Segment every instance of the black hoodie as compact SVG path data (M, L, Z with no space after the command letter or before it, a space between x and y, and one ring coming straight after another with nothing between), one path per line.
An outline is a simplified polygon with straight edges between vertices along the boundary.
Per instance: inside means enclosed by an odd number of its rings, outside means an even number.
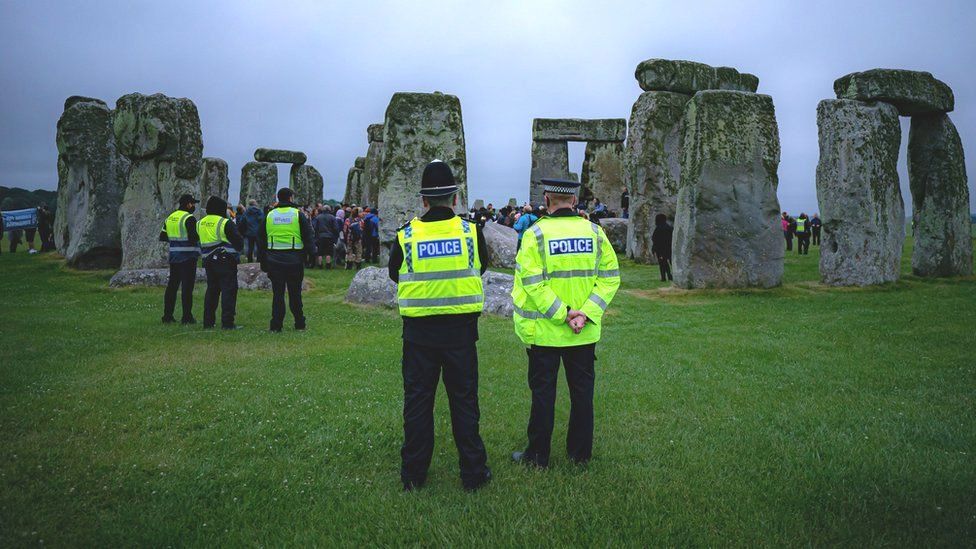
M224 235L233 248L239 253L243 250L243 240L235 223L230 222L224 223ZM215 196L211 196L207 202L205 210L207 215L216 215L222 217L227 217L227 202ZM221 262L232 259L236 265L236 259L231 256L223 254L213 254L212 257L217 261Z

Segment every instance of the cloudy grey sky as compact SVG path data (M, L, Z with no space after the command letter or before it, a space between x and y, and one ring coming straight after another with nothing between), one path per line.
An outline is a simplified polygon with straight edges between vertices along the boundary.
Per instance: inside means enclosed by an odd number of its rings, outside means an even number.
M970 151L967 166L973 188L976 152L976 2L945 0L922 2L874 1L637 1L625 2L499 0L480 2L158 1L0 1L0 185L56 189L55 125L67 95L92 95L110 102L131 91L192 98L200 110L206 155L227 159L231 170L231 197L237 197L240 169L258 146L301 149L326 177L326 196L339 197L354 158L366 152L366 125L381 121L390 97L396 91L441 91L461 97L472 195L501 203L510 196L526 199L530 167L531 120L535 117L627 118L640 90L632 74L639 60L654 57L685 59L735 67L760 76L760 91L774 98L782 145L779 196L784 209L816 211L814 176L818 156L815 111L818 100L832 96L832 80L848 72L877 67L928 70L954 88L957 108L951 115ZM582 146L571 148L571 170L579 171L583 154ZM902 152L902 188L909 203ZM903 120L903 150L907 139L907 123Z

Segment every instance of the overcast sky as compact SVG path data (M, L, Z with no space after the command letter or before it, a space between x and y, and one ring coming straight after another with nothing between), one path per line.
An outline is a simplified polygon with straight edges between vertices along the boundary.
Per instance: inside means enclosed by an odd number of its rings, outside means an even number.
M366 126L381 121L392 93L399 91L442 91L460 97L464 120L471 197L501 203L511 196L527 199L530 168L531 120L536 117L627 118L640 90L633 76L637 62L652 57L684 59L731 66L760 76L760 92L773 96L782 146L779 199L790 212L816 211L815 170L818 157L815 109L819 100L833 96L832 81L847 72L880 67L926 70L952 86L957 108L951 115L970 153L967 163L972 199L976 167L976 1L880 2L837 1L697 2L692 1L568 2L506 1L474 2L152 1L0 1L0 185L56 189L55 126L67 96L78 94L102 98L112 105L117 97L135 91L191 98L200 109L206 156L222 157L230 163L232 200L238 196L240 169L258 146L302 150L326 178L326 197L341 197L348 169L367 150ZM905 148L908 124L903 118L902 187L908 205ZM581 170L583 144L571 147L571 171ZM287 183L287 167L280 169L281 185Z

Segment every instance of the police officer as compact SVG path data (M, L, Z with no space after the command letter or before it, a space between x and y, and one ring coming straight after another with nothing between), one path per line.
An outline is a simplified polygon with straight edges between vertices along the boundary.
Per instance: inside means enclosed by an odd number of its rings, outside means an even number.
M204 301L203 328L214 328L216 321L216 311L219 300L221 307L221 325L223 329L235 329L239 327L235 323L237 288L238 290L237 275L240 253L243 249L243 240L235 223L227 218L227 202L212 195L206 203L206 215L199 222L200 247L207 278L207 286Z
M290 188L284 187L277 192L278 205L267 213L264 223L259 225L258 246L258 256L262 271L267 273L272 284L273 298L270 332L281 332L285 313L284 295L287 288L290 309L294 318L296 330L304 330L306 326L301 293L306 258L315 254L314 233L309 220L292 201L294 194Z
M569 386L571 405L566 450L573 463L584 464L592 457L593 411L595 345L601 334L602 318L620 283L618 261L611 244L601 227L577 215L574 210L579 183L566 180L544 179L544 196L549 215L536 222L525 236L517 258L514 287L512 293L515 309L514 319L516 335L528 346L528 382L533 396L528 427L528 445L524 451L512 453L513 461L546 468L549 464L558 371L561 360Z
M795 233L797 237L797 247L798 255L808 255L809 251L811 228L809 219L805 213L801 213L795 222Z
M462 486L468 491L476 490L491 480L485 447L479 433L478 374L478 322L484 299L481 276L487 268L486 240L475 224L455 215L458 188L450 167L442 161L434 160L424 168L420 192L426 212L421 218L415 218L400 228L390 252L389 277L398 284L397 299L403 322L402 372L404 385L404 440L401 450L401 480L406 491L419 489L425 482L434 447L434 399L439 377L443 379L449 402L454 440L458 451Z
M181 289L182 315L181 323L185 325L196 323L192 313L193 289L195 284L197 260L200 255L196 218L191 214L195 211L195 206L199 201L187 193L179 197L179 208L170 214L164 222L159 240L169 244L168 262L170 270L168 282L164 295L164 313L162 317L163 324L175 322L174 314L177 289Z

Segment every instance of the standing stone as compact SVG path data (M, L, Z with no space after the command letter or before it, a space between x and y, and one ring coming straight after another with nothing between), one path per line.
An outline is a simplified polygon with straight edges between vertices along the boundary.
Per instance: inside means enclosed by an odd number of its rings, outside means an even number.
M629 223L627 241L627 255L639 263L657 264L656 256L651 253L652 245L651 238L655 225L654 218L661 212L670 218L674 218L680 173L680 147L682 135L682 117L690 96L671 92L645 92L637 99L632 109L626 146L627 152L627 175L630 193Z
M177 99L158 94L147 96L135 93L119 98L113 118L114 137L119 151L131 161L122 205L119 211L123 254L121 266L123 270L162 267L167 264L167 250L165 244L158 241L159 232L166 216L176 208L179 196L183 194L198 194L200 190L199 176L203 166L202 150L203 146L199 117L195 106L189 99Z
M247 206L250 200L257 200L258 207L262 208L276 201L276 192L278 184L278 172L276 164L263 162L248 162L242 167L241 180L240 203Z
M380 184L379 178L384 148L383 135L383 124L372 124L367 127L367 132L369 145L366 156L364 172L363 192L364 196L364 202L369 205L375 207L378 203L378 196Z
M118 211L122 202L129 163L116 149L111 110L102 101L74 96L68 99L65 110L57 123L58 173L58 188L57 209L54 225L54 236L57 249L66 259L69 266L82 269L117 268L121 262L122 254Z
M544 187L541 180L545 178L566 179L570 178L568 151L568 145L566 141L534 141L532 143L532 154L530 184L530 195L529 200L531 204L536 205L544 204Z
M629 220L622 218L605 218L599 220L599 224L604 230L615 252L620 255L624 254L626 250Z
M839 286L876 284L895 281L899 276L902 248L905 236L904 207L900 190L897 163L901 135L897 108L884 102L871 103L842 99L821 101L817 110L820 155L816 177L817 193L821 217L823 221L820 266L821 277L825 284Z
M912 272L919 276L967 276L973 273L972 239L968 183L961 140L955 126L946 114L912 116L908 145L908 173L913 205L914 244L912 258Z
M359 205L361 201L363 186L363 180L364 170L354 165L349 171L347 175L347 183L343 201L344 204L354 204Z
M514 229L495 222L487 222L481 229L486 242L489 268L515 268L515 262L518 240L518 234Z
M320 172L312 166L307 164L293 164L290 171L289 186L295 193L295 203L299 205L306 205L313 206L318 203L323 201L323 193L324 179Z
M582 171L581 182L583 189L598 199L617 215L621 215L621 203L620 198L625 186L624 169L624 142L609 142L591 141L586 144Z
M203 167L200 175L199 192L197 198L205 205L210 196L215 196L226 201L228 200L229 184L228 166L225 160L214 158L203 158ZM199 207L197 213L199 218L205 215L205 208ZM233 208L233 204L228 205Z
M307 157L305 153L298 151L285 150L279 149L259 148L255 150L254 156L255 162L279 163L302 164L307 163Z
M387 109L384 124L384 153L381 171L378 207L381 212L380 237L384 258L395 238L396 229L414 217L423 213L422 201L418 195L423 170L431 160L440 159L450 166L459 187L457 213L467 212L467 184L465 143L460 101L456 96L436 93L395 93Z
M684 131L681 169L673 242L674 280L677 286L685 288L711 288L772 287L780 285L783 271L784 246L778 222L779 204L776 196L780 147L773 103L770 96L736 91L704 91L696 94L688 104L683 119Z

